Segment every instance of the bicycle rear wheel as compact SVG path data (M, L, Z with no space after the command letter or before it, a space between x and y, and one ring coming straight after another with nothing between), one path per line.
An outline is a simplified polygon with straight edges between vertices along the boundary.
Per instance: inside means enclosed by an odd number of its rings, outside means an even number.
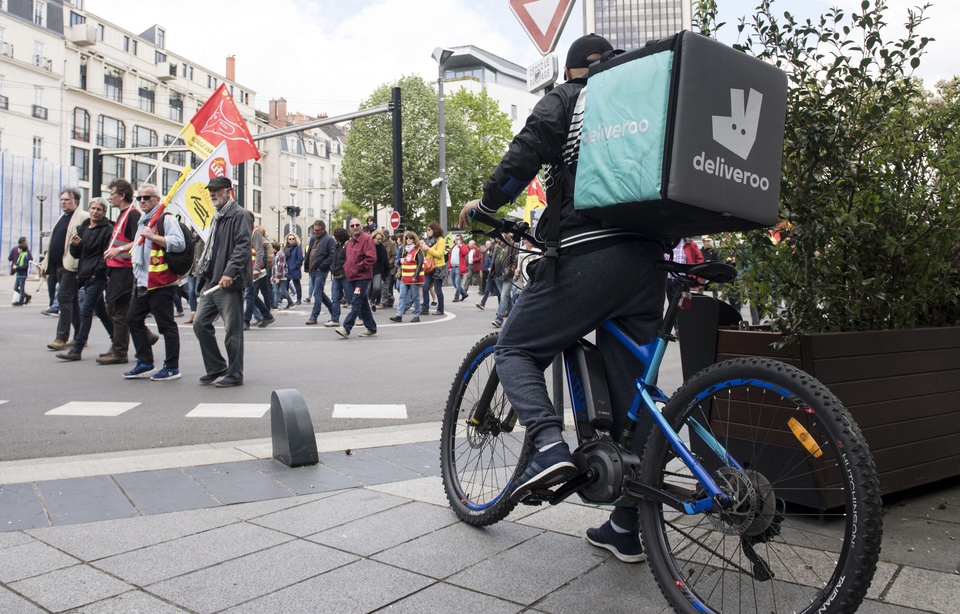
M743 358L724 362L702 371L679 389L663 410L666 417L732 502L725 510L690 516L649 500L641 504L642 538L655 577L666 599L679 612L805 612L847 613L856 611L865 596L877 564L882 532L881 504L875 467L861 432L839 400L814 378L791 366L769 359ZM703 490L657 429L647 444L642 470L643 482L698 498Z
M520 468L524 467L533 445L525 442L524 430L517 425L515 416L497 377L493 355L498 335L494 332L479 341L469 352L460 367L451 388L444 414L441 435L441 471L447 497L454 511L463 521L475 526L487 526L505 518L516 505L508 496L511 485Z

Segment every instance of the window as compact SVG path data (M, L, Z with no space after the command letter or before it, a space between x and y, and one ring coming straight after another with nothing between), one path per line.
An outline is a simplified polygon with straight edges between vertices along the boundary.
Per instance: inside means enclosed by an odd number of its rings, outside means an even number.
M35 93L34 101L34 105L42 107L43 105L43 87L39 86L34 86L34 95Z
M185 152L168 152L164 158L164 162L165 162L179 166L185 166L186 157ZM164 146L167 147L173 145L181 147L184 146L183 140L169 135L165 135L164 140Z
M252 211L256 214L260 214L262 205L261 204L261 194L260 190L252 190Z
M177 92L171 92L169 100L169 119L173 120L178 123L183 123L183 95Z
M165 30L158 28L156 31L156 42L157 46L161 49L165 49Z
M157 133L153 130L135 125L133 128L131 147L157 147ZM152 153L146 154L137 154L146 157L156 158L156 154Z
M163 175L162 188L164 193L170 193L180 174L177 170L165 168L163 171Z
M292 186L297 186L297 167L296 162L290 162L289 167L289 184Z
M70 164L79 170L79 179L86 182L89 178L89 151L86 149L78 147L71 147L71 155Z
M167 55L164 53L159 51L155 51L155 63L158 64L162 63L167 61Z
M72 26L80 25L85 23L85 17L79 14L74 11L70 11L69 24L72 28Z
M181 63L180 68L180 76L182 77L186 77L187 75L187 68L188 68L186 63Z
M122 91L123 87L122 72L118 69L107 66L105 69L104 82L104 95L107 99L122 102Z
M123 122L111 117L100 115L98 118L98 130L97 145L110 148L120 148L125 147L125 127Z
M74 109L73 130L73 139L86 142L90 142L90 117L88 111L78 107Z
M137 56L138 52L138 41L134 38L131 42L131 53L133 56Z
M130 44L131 40L129 36L123 36L123 43L122 47L124 52L129 52L130 50Z
M80 73L79 75L80 79L80 88L86 91L87 87L87 68L86 57L81 56L81 61L79 69Z
M45 63L44 50L44 43L40 41L34 41L34 48L33 65L39 67L44 67Z
M511 105L511 118L515 121L518 117L518 109L517 105Z
M291 207L295 207L297 203L296 198L296 194L291 192L289 195L289 199L288 206Z
M35 0L34 5L34 23L42 27L46 27L47 3L41 0Z
M105 28L103 24L97 24L97 35L98 41L103 41L105 36Z
M155 93L154 91L156 86L151 83L143 81L138 89L139 103L139 109L151 113L153 113L155 109Z
M33 159L42 159L42 137L33 137Z
M125 177L125 159L116 156L104 155L102 159L103 169L103 183L107 185L116 179Z
M147 182L151 175L153 169L153 165L142 162L134 161L131 163L132 171L131 183L135 186L139 186Z
M215 89L218 87L218 83L216 78L211 75L208 75L207 80L207 87L210 89Z
M253 186L260 186L262 181L262 169L259 163L255 162L253 165Z

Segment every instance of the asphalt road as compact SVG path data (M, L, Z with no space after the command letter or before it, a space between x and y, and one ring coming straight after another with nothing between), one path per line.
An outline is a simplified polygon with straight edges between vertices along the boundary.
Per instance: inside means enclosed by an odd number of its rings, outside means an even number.
M56 319L39 314L44 305L40 294L29 307L10 307L10 277L0 280L0 355L4 373L0 387L0 404L0 461L42 458L243 440L270 437L269 411L261 418L189 418L185 415L201 403L252 403L268 405L273 390L291 388L298 390L306 400L316 432L439 421L453 377L468 349L483 336L491 332L496 300L483 312L477 309L474 293L463 303L451 303L449 290L445 317L424 316L422 324L395 324L386 320L393 312L377 312L379 334L373 338L352 337L345 340L322 326L305 326L309 305L276 313L278 322L265 329L254 328L245 335L245 385L231 390L199 385L196 379L204 373L196 340L190 326L180 325L182 379L175 381L124 380L121 375L130 365L100 366L94 359L110 345L101 324L95 321L89 346L81 362L65 363L45 346L55 338ZM115 417L63 416L45 415L51 410L73 401L140 403L134 408ZM332 417L335 404L404 404L406 419L345 419ZM670 393L680 384L679 352L675 343L669 350L659 384ZM163 354L162 341L154 348L159 362Z

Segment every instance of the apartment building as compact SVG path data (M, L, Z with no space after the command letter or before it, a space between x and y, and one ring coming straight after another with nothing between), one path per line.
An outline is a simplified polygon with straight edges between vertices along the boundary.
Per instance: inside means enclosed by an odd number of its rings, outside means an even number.
M659 39L676 33L684 29L690 29L692 25L692 0L584 0L584 32L594 32L607 38L614 47L628 51L645 45L647 41Z

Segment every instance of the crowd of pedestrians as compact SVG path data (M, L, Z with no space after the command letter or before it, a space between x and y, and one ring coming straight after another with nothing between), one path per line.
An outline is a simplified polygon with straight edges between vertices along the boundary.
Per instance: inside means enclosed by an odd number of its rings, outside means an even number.
M346 340L359 325L361 337L375 337L378 311L391 321L419 323L424 316L444 316L445 292L453 291L452 302L465 302L472 293L480 299L475 306L482 311L492 294L499 299L494 326L501 326L522 284L522 250L489 239L480 245L458 234L447 236L437 221L430 222L421 236L410 230L392 236L356 218L329 233L323 220L314 221L305 247L294 232L275 242L232 197L232 183L226 178L212 178L207 187L216 211L207 242L181 224L164 208L156 185L142 184L137 191L123 178L110 183L109 201L96 197L81 207L79 190L68 188L60 194L61 214L51 234L49 248L38 267L47 280L51 305L42 313L57 317L56 338L48 345L62 361L82 361L98 319L110 341L110 348L95 359L99 365L134 364L122 377L163 381L179 379L181 342L176 318L190 315L182 323L191 325L200 347L205 371L199 383L227 387L243 385L243 337L253 324L263 329L276 321L275 310L312 305L306 325L317 325L324 310L328 319L322 323ZM33 298L26 291L26 280L33 256L24 237L7 257L16 280L14 305L25 305ZM222 319L224 356L218 343L215 322ZM160 339L164 341L162 362L153 352ZM188 258L179 275L171 263ZM159 335L146 325L152 317ZM301 284L305 272L307 279L306 293Z

